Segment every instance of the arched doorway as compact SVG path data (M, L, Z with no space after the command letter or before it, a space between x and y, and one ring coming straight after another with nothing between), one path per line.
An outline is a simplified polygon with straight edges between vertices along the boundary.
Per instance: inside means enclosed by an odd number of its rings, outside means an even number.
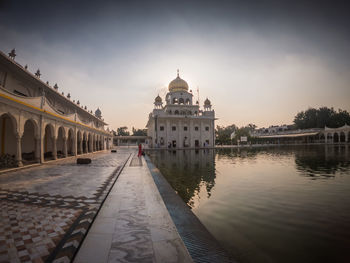
M70 156L74 155L75 151L74 146L74 134L73 129L70 128L68 132L67 145L67 154Z
M340 132L339 142L345 142L345 133L344 132Z
M88 152L92 152L92 136L90 132L88 135L88 144L87 142L88 146Z
M44 160L50 160L56 158L57 155L55 147L54 136L54 129L52 125L51 124L47 124L45 128L44 143Z
M63 127L61 127L63 126L59 127L57 139L56 144L57 142L57 156L58 158L62 158L66 157L66 148L65 135L65 131Z
M77 154L82 154L83 152L83 147L82 143L83 143L82 141L83 137L82 139L82 134L80 130L77 133Z
M325 137L323 133L322 132L319 136L319 141L320 143L324 143L325 141Z
M40 161L38 146L37 148L38 143L36 139L37 131L38 131L36 122L34 120L30 119L25 122L24 127L24 131L21 140L21 141L22 163L27 164L38 162Z
M334 133L333 136L333 141L334 143L338 143L339 141L339 137L338 133Z
M21 160L20 156L16 156L17 152L17 148L16 127L16 121L11 115L7 114L3 114L0 118L0 168L16 167L18 164L17 160Z
M83 148L82 151L83 153L87 153L87 135L85 131L83 134L83 140L82 144Z
M331 133L327 133L327 141L328 143L332 143L333 139L333 137Z
M102 136L99 136L99 150L102 150Z

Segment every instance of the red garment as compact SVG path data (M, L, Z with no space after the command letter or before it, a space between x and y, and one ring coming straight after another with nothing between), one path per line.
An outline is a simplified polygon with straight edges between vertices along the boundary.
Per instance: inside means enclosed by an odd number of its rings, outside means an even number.
M138 156L139 158L142 154L142 146L143 145L139 144L138 149Z

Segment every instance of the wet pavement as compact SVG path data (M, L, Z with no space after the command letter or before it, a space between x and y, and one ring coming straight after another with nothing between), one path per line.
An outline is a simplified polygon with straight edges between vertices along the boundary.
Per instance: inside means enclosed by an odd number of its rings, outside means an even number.
M88 165L77 165L74 158L8 173L0 174L0 262L71 262L100 207L129 157L132 150L124 148L116 153L102 152L91 155L92 163Z

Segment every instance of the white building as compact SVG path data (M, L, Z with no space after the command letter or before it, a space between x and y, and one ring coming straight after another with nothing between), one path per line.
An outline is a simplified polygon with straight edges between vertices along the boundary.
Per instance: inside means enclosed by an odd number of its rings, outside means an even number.
M98 108L94 114L80 105L79 101L72 101L68 92L67 96L59 92L57 84L52 87L40 79L40 73L38 69L34 75L28 70L27 66L22 66L14 60L16 55L13 49L8 56L0 51L0 167L20 166L24 163L42 162L46 160L66 157L110 148L112 141L112 134L104 129L105 123L101 116L101 112Z
M169 91L166 95L165 100L165 106L163 106L162 98L158 95L155 99L153 111L149 115L149 119L147 124L149 140L149 147L170 148L205 147L213 147L215 144L215 112L211 108L212 106L210 101L207 98L204 103L204 111L200 110L199 103L193 104L193 94L189 90L187 82L180 78L178 72L177 78L170 82L169 87Z

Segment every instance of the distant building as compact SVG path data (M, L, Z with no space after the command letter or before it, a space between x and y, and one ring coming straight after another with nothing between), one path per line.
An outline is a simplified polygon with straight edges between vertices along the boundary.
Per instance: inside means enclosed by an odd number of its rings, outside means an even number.
M60 92L57 83L52 87L40 79L41 74L39 69L34 75L29 71L27 66L23 67L15 61L15 52L14 50L7 56L0 51L0 167L21 166L23 162L43 162L49 159L54 159L107 149L111 146L113 136L109 131L104 129L105 123L99 109L94 114L85 107L81 106L79 101L72 101L70 93L66 96Z
M169 92L165 95L165 106L163 106L163 100L159 95L155 98L153 111L149 115L147 126L149 139L149 147L170 148L207 147L214 147L215 143L215 113L209 99L204 100L204 111L200 110L198 100L194 105L193 100L193 94L189 91L189 87L186 81L180 78L178 73L176 78L168 85Z

